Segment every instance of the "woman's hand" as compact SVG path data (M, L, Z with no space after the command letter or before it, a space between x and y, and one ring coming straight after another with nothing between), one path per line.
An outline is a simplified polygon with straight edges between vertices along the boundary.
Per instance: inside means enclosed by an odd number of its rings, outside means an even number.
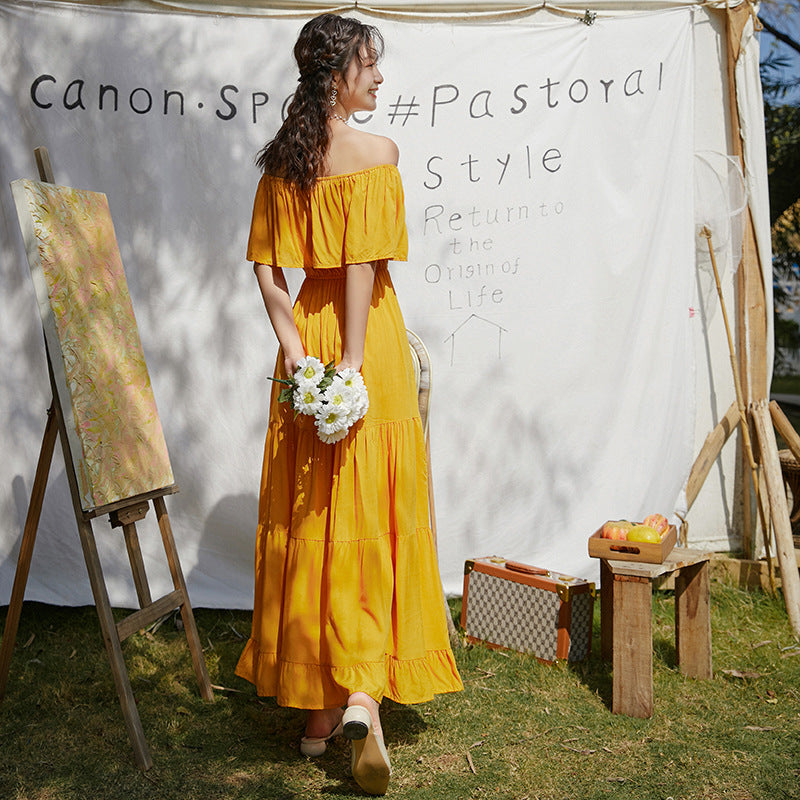
M335 366L336 372L340 372L345 369L350 368L354 369L356 371L360 371L363 364L363 358L359 361L347 357L343 357L341 361Z
M304 357L304 353L299 354L301 355L295 356L284 356L284 369L287 377L292 377L297 367L299 360Z

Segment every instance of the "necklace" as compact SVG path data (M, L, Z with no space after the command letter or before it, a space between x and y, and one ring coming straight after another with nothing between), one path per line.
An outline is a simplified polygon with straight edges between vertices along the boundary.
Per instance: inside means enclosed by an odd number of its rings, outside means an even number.
M333 113L329 115L329 118L334 119L338 119L345 123L346 125L349 124L347 119L344 117L338 114Z

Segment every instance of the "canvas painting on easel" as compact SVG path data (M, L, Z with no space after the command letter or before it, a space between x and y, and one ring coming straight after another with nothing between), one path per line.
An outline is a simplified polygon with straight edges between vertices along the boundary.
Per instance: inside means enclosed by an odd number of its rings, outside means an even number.
M174 481L108 205L106 195L23 179L11 183L44 329L46 342L69 441L83 511L88 511L172 485Z

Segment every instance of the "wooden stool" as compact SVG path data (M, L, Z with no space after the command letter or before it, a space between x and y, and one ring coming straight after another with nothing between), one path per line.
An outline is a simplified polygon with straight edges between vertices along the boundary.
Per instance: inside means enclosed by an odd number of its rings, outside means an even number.
M708 552L676 547L661 564L601 559L601 655L604 660L613 660L612 713L644 718L652 717L653 710L652 622L651 604L653 579L675 573L675 629L677 660L681 672L690 677L708 679L712 677Z

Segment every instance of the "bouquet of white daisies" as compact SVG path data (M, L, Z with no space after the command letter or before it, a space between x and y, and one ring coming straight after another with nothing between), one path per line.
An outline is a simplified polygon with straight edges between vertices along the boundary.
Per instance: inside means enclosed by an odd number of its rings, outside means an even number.
M369 404L367 391L361 374L350 367L336 373L333 361L324 366L317 357L307 356L298 361L294 374L288 379L270 379L285 385L278 396L279 402L289 402L297 414L314 416L319 439L326 443L334 443L346 437L350 427L366 414Z

